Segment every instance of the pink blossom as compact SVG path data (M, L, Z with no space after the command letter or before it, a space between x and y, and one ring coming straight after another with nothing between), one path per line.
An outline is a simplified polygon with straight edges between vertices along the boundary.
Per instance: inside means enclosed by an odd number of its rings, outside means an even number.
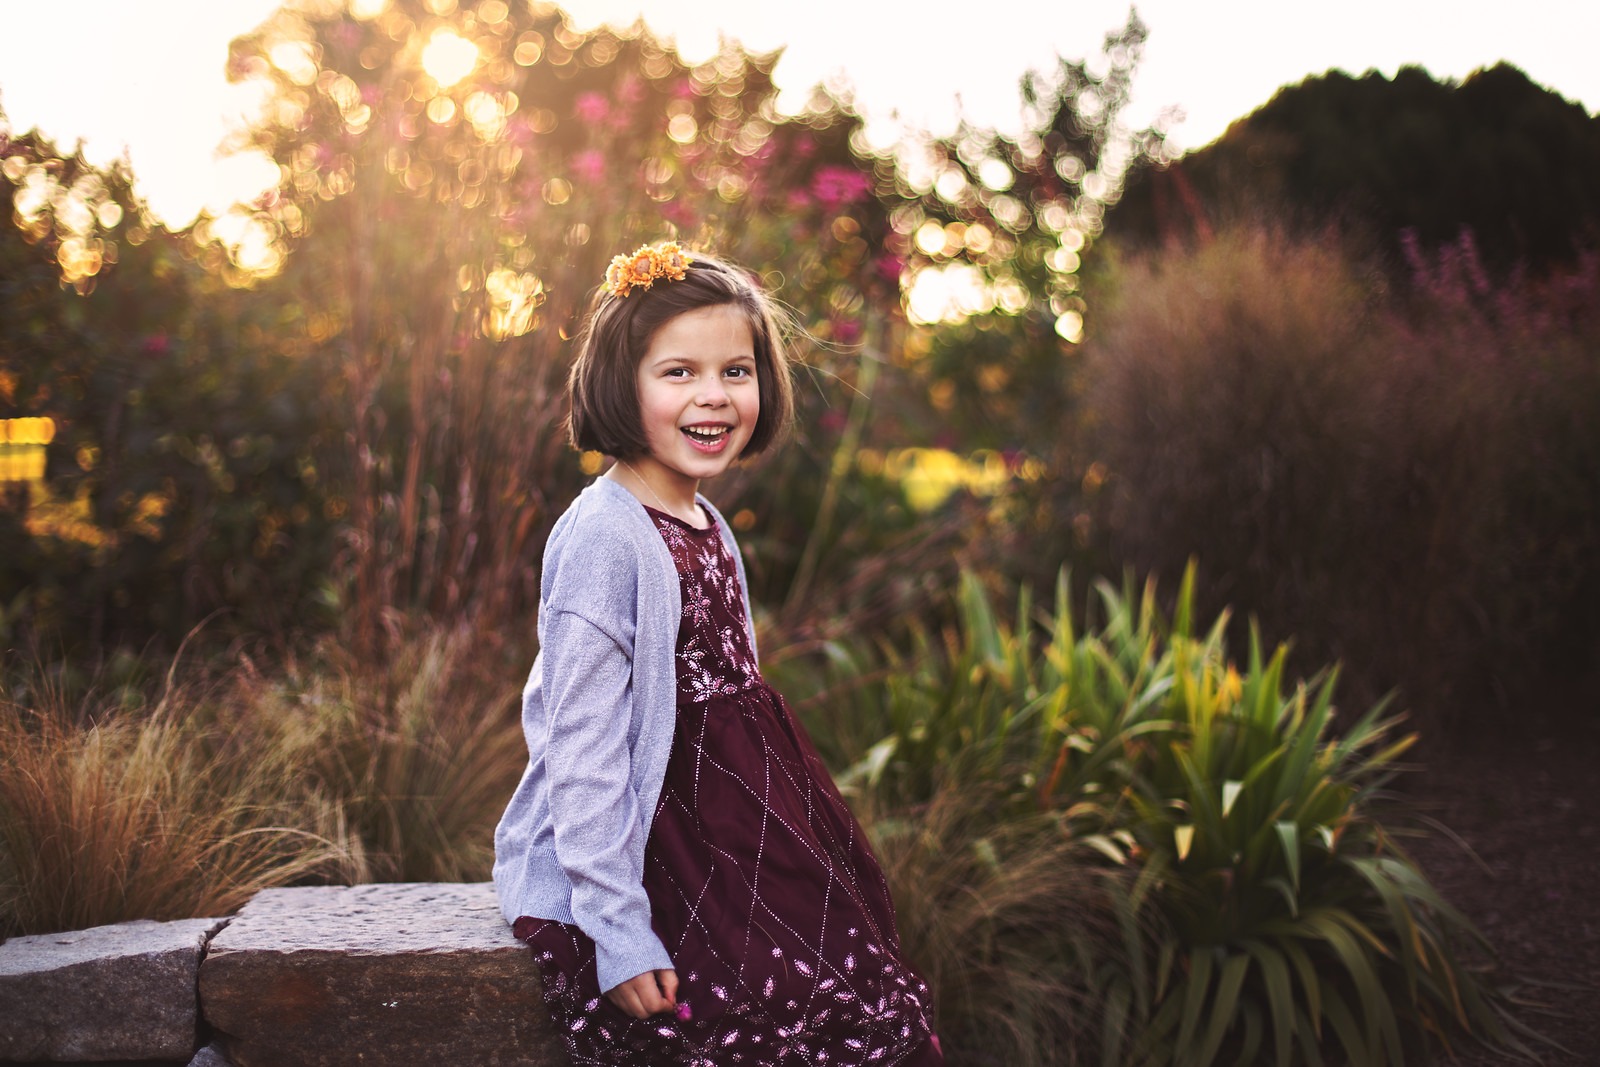
M862 333L861 325L858 321L849 319L836 321L833 325L833 338L841 344L852 345L859 341Z
M141 349L144 355L154 357L165 356L170 350L170 337L164 332L158 332L149 335L144 339Z
M857 202L871 190L872 182L868 176L853 168L828 164L818 169L811 183L811 191L817 201L826 208L833 209Z
M787 208L793 212L803 212L811 206L811 199L805 190L796 189L789 192L787 199Z
M597 150L590 149L580 153L574 158L572 166L575 175L586 182L597 183L603 179L606 169L606 160L602 153Z
M597 123L603 121L611 113L611 104L602 93L590 91L579 95L575 103L575 114L580 120L591 123Z

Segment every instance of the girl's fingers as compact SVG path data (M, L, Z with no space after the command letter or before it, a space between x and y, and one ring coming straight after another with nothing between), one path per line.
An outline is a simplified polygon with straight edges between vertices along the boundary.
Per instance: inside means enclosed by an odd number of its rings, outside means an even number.
M662 992L665 997L669 1009L676 1006L676 995L678 987L678 981L675 970L669 969L662 969L655 972Z
M675 971L670 969L661 969L639 975L615 987L605 994L618 1008L634 1018L643 1019L651 1015L673 1010L676 1005L677 977Z
M639 996L634 987L635 979L617 986L606 994L618 1008L630 1016L639 1019L645 1018L648 1013L644 1008Z

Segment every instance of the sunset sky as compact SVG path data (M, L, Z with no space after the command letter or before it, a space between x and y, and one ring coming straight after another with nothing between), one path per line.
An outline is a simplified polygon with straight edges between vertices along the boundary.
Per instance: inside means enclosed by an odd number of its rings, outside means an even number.
M270 0L79 0L66 20L60 7L37 0L0 0L0 103L15 130L37 127L67 148L81 138L91 159L108 160L128 151L142 191L168 224L185 225L203 205L219 210L258 191L275 173L258 158L217 159L216 146L251 113L252 93L226 83L223 71L228 39L252 29L277 5ZM1600 4L1567 0L1527 0L1511 5L1470 0L1316 0L1293 4L1263 0L1146 0L1137 7L1152 32L1137 79L1132 122L1147 123L1164 107L1177 106L1187 115L1175 138L1182 147L1199 147L1268 98L1278 87L1333 68L1390 73L1403 64L1420 63L1437 77L1459 77L1503 59L1593 112L1600 104L1600 68L1591 51L1600 34ZM714 50L719 31L758 51L786 47L775 76L787 99L797 101L819 80L846 78L881 137L893 132L896 122L947 132L959 114L1002 129L1017 124L1018 80L1027 68L1049 66L1056 54L1079 57L1095 54L1106 31L1122 24L1128 5L1110 0L995 0L957 5L946 0L910 6L877 0L808 0L802 5L723 0L571 0L565 5L580 28L642 17L693 61Z

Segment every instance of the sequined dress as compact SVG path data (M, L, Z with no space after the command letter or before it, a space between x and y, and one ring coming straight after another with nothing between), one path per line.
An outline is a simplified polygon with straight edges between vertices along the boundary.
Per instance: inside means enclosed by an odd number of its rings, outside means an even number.
M944 1063L932 1034L927 987L900 956L889 889L859 827L787 705L761 677L750 646L735 562L715 525L703 531L649 508L679 571L683 606L677 646L677 725L645 856L644 886L652 904L653 927L673 959L679 980L679 1013L635 1020L614 1006L597 987L594 943L575 926L533 916L518 918L513 932L530 945L539 963L543 997L576 1065L614 1067L809 1064L935 1067Z

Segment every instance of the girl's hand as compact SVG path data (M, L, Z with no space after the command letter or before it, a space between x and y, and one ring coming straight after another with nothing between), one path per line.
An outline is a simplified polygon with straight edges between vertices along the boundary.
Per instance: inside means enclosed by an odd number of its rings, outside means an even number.
M678 980L674 969L657 969L637 976L612 988L604 994L618 1008L636 1019L645 1019L650 1015L675 1010Z

